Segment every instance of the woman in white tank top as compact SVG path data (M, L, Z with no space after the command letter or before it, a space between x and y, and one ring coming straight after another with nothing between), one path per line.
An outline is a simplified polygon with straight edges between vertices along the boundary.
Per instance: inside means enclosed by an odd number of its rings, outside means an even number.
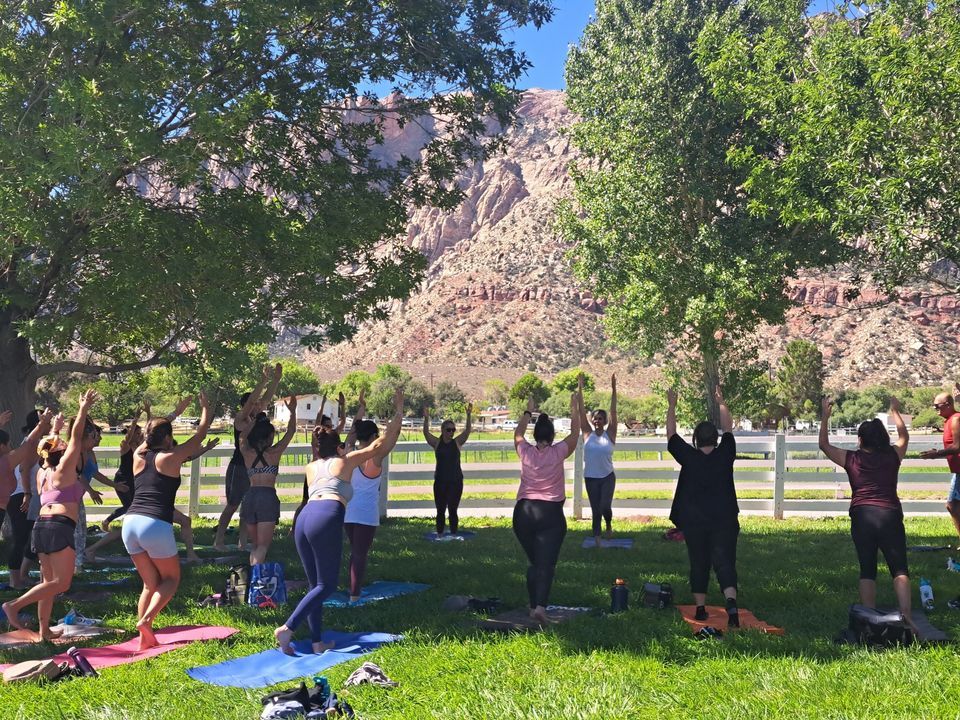
M375 455L354 470L351 482L355 493L347 506L344 523L345 532L351 547L350 562L350 601L355 602L360 599L369 551L372 545L380 520L379 503L381 488L382 463L395 446L401 431L403 410L402 401L395 408L394 416L385 429L382 445ZM347 448L351 449L354 439L359 449L367 448L380 436L379 430L375 422L363 419L366 410L364 396L361 392L359 405L347 441Z
M593 536L596 546L601 545L601 517L607 526L605 536L609 539L612 535L612 503L616 482L613 464L613 454L615 446L618 421L617 416L617 399L616 378L614 374L611 379L611 397L609 417L604 409L595 409L589 418L584 408L581 423L583 430L584 452L584 479L591 508Z

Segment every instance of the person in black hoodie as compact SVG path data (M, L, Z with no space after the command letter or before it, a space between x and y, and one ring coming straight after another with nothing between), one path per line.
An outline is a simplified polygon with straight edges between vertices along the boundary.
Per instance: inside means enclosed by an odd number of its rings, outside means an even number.
M690 584L696 607L696 620L707 620L706 595L711 564L725 598L729 627L738 627L736 551L739 528L737 503L733 468L737 447L732 432L732 418L718 386L715 396L719 405L722 437L713 423L706 421L697 424L693 434L693 446L678 436L676 429L676 392L671 388L667 393L668 407L666 423L668 450L681 467L676 491L669 519L684 533L690 564Z

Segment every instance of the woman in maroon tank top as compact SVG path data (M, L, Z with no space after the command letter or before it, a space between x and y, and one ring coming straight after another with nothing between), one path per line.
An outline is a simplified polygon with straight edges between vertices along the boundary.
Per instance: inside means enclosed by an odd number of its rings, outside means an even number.
M833 404L830 398L824 396L818 445L827 457L846 471L852 490L850 510L851 534L857 552L860 568L859 593L861 605L876 608L877 551L882 551L891 575L900 612L905 622L912 626L911 613L911 595L902 507L897 492L898 471L909 442L909 436L900 412L900 402L891 397L889 413L897 428L898 440L892 444L885 424L878 419L863 422L858 429L858 450L850 451L830 445L828 434L828 422Z

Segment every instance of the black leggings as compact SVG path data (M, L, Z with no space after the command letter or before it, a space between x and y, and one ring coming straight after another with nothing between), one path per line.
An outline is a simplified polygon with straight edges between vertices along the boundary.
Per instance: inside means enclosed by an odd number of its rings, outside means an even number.
M687 548L690 565L690 585L692 593L707 593L711 564L715 572L721 590L732 587L737 588L736 554L739 525L735 524L717 527L687 526L682 528Z
M7 511L10 521L12 533L12 540L8 557L8 566L11 571L19 571L24 557L37 561L37 556L32 550L31 541L33 521L28 520L26 513L21 510L24 494L20 493L10 496Z
M449 511L450 529L452 534L456 534L458 530L458 508L464 488L463 480L435 480L433 487L436 510L436 531L438 536L444 534L445 516Z
M131 489L125 492L117 491L117 495L121 503L121 507L117 508L103 521L108 524L115 520L126 513L133 500L133 483L132 479L120 478L115 480L126 483Z
M527 571L527 585L530 608L547 605L550 591L561 546L567 530L563 501L550 501L522 499L516 503L513 515L513 530L528 558L530 564Z
M607 529L611 530L612 516L612 504L616 482L615 474L612 472L603 478L585 478L585 483L591 509L593 535L597 538L601 533L601 519L606 522Z
M856 550L860 567L860 579L875 580L877 576L877 550L882 551L892 577L909 574L908 569L905 530L901 510L869 505L862 505L850 509L851 525L851 534Z

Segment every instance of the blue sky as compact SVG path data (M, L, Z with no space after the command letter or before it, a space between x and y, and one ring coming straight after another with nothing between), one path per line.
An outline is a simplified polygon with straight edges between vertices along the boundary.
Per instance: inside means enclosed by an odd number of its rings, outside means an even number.
M518 84L522 88L538 87L546 89L561 89L565 87L563 73L567 50L571 44L576 44L591 17L594 7L592 0L554 0L556 10L553 21L538 31L531 26L514 31L512 38L527 55L533 66ZM817 12L833 7L835 3L831 0L813 0L810 10Z

